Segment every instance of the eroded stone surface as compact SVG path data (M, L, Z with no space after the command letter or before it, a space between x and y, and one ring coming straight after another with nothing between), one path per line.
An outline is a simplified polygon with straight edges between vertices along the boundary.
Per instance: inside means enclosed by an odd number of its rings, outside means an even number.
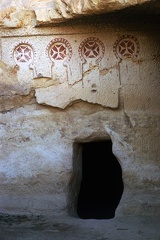
M130 0L126 1L118 0L106 0L108 1L98 0L87 1L79 0L40 0L42 1L34 0L29 0L25 1L19 0L11 0L13 1L7 0L2 0L0 4L0 25L6 27L18 27L28 26L43 25L54 23L66 21L68 19L74 18L85 15L97 14L111 12L133 6L140 5L144 3L151 3L151 8L154 3L154 11L158 12L160 8L159 4L150 0Z
M160 217L150 216L146 217L140 216L130 216L118 217L110 221L108 220L97 220L89 219L86 221L74 217L62 216L64 217L42 216L40 215L36 216L30 215L32 216L18 215L14 216L6 215L1 215L0 218L1 222L1 226L0 233L3 239L7 239L14 240L18 238L24 239L28 239L32 240L37 239L42 240L46 238L59 240L64 239L69 240L73 240L82 239L82 233L85 240L109 239L108 240L116 239L123 240L129 236L132 236L132 240L138 240L136 239L146 240L147 238L152 239L158 240L160 235L159 224Z
M33 106L20 108L14 111L5 114L1 114L1 169L1 199L0 204L2 212L18 213L24 213L29 212L36 213L57 215L68 212L68 206L75 203L72 191L78 191L77 187L80 180L78 170L73 169L73 161L75 165L78 160L78 153L73 155L73 143L111 138L113 142L113 151L122 166L123 178L125 188L121 202L116 215L129 214L139 214L146 215L153 214L158 215L159 177L159 162L157 156L159 153L159 127L154 127L159 121L159 117L139 116L135 114L130 118L125 115L120 111L107 111L101 107L79 103L64 111L44 109ZM74 181L69 182L74 176ZM133 128L131 122L135 123Z
M5 32L1 41L2 53L1 69L2 73L1 77L2 85L12 87L12 94L27 95L33 90L35 90L35 95L38 103L49 105L55 107L63 108L76 102L81 100L93 103L97 103L105 107L117 108L119 103L119 92L122 85L124 93L126 88L128 93L130 86L133 91L133 85L135 86L135 91L139 92L146 92L144 83L139 80L141 77L141 72L145 71L146 77L146 81L150 82L159 75L158 63L159 59L157 58L159 49L156 47L150 48L150 40L146 38L144 47L141 46L144 40L138 33L130 34L121 34L117 38L117 32L108 33L111 29L103 26L103 33L91 34L87 33L82 35L81 33L76 34L76 31L70 35L50 35L51 32L45 32L46 36L41 36L39 42L39 37L35 36L26 37L24 36L22 41L20 37L14 36L6 39ZM153 106L150 109L158 107L158 97L159 86L153 86L158 93L153 95L150 90L145 98L154 100L149 103ZM150 54L153 60L148 60ZM123 104L130 104L128 100ZM4 76L8 77L7 83ZM146 72L146 64L149 66ZM6 94L2 93L3 97ZM146 104L144 99L143 103ZM138 91L136 89L138 85Z
M2 65L9 66L6 70L4 74L8 74L7 71L11 72L10 79L13 79L9 82L15 87L16 83L21 90L18 94L28 95L35 88L35 95L38 103L49 105L55 107L65 108L66 106L70 105L76 101L82 100L92 103L97 103L103 106L117 108L118 106L118 92L120 85L118 63L112 48L116 35L110 36L111 42L110 44L107 33L102 33L100 38L96 35L85 34L62 35L64 36L50 35L42 37L40 42L39 37L35 36L27 37L23 37L23 42L20 37L13 37L9 38L3 37L1 42L2 50ZM3 75L2 80L3 84L6 84ZM134 58L135 56L131 54L130 58ZM133 45L133 47L133 53L135 50Z
M124 23L120 26L120 22L109 23L107 22L95 23L87 22L83 24L53 27L39 28L5 29L1 30L0 93L0 195L0 211L6 213L28 213L61 215L75 209L81 172L81 160L80 143L85 142L111 139L113 143L113 152L121 164L123 174L124 192L116 215L159 215L159 188L160 180L159 175L160 109L159 78L160 74L159 65L160 48L159 43L159 31L156 27L158 22L148 21L148 24Z

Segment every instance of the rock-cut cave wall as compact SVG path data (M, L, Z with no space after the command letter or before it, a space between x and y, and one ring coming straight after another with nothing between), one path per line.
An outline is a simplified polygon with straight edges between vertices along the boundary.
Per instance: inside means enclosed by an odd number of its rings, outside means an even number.
M82 145L87 142L112 140L112 151L121 166L124 189L120 203L116 211L116 215L155 215L159 214L160 154L160 120L160 86L159 82L160 76L160 50L159 41L160 36L156 19L151 16L143 22L141 17L137 20L114 14L109 16L104 14L100 16L71 21L52 26L27 26L20 28L9 28L3 25L1 32L0 45L1 49L0 56L0 212L13 214L28 213L61 215L59 214L69 213L75 214L77 201L82 175ZM101 158L101 152L97 152L98 158Z

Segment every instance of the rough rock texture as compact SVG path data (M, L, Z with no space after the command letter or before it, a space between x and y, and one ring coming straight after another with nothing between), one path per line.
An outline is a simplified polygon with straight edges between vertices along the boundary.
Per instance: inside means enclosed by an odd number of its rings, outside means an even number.
M159 215L160 178L159 174L160 166L159 158L160 154L160 87L159 83L160 73L159 18L155 14L143 19L134 15L128 18L121 15L113 14L111 19L106 15L73 23L67 23L54 26L34 28L37 22L52 23L52 17L48 18L43 13L44 5L53 9L53 2L46 1L40 1L38 5L25 1L25 6L19 1L14 2L9 6L7 1L1 1L4 17L0 24L6 27L1 29L0 50L0 212L9 213L36 213L60 215L69 212L74 212L81 179L81 143L89 141L111 139L113 143L113 152L121 164L124 184L124 192L119 206L117 210L117 215ZM86 4L80 7L77 3L76 8L81 9L81 13L92 12L86 9ZM72 2L65 1L70 9L75 7ZM24 11L16 12L24 7ZM18 26L23 28L9 28ZM93 5L94 9L99 5ZM129 3L134 4L135 0ZM116 8L120 7L119 3Z
M85 15L90 15L95 14L106 13L115 11L123 9L129 7L141 5L146 3L149 4L147 7L149 11L160 12L160 5L158 1L148 0L130 0L126 1L122 0L104 0L106 1L100 0L86 0L88 1L80 0L29 0L25 1L21 0L1 0L0 7L0 25L3 26L20 28L18 27L29 26L43 25L65 21L68 19L76 18Z

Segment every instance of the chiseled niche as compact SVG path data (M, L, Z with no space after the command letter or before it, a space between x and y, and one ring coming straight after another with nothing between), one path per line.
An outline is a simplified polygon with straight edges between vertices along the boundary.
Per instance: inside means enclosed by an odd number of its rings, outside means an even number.
M120 72L125 72L129 67L131 72L131 73L138 68L136 61L140 50L139 43L136 37L129 35L121 35L118 39L116 33L111 33L108 35L105 33L92 35L90 34L74 34L56 37L58 35L48 35L39 37L35 36L23 37L23 41L18 37L2 38L2 61L14 68L20 85L24 88L23 94L27 94L34 89L37 102L43 104L64 109L66 107L77 101L86 101L86 102L99 104L106 107L114 108L118 108L119 89L123 83L123 79L121 79ZM129 63L128 59L132 59ZM126 65L126 58L127 60L127 68Z

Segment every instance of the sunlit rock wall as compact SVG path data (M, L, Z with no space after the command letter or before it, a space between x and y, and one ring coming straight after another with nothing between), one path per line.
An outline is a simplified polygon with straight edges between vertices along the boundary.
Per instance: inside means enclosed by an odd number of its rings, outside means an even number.
M81 158L80 143L89 141L111 139L113 143L113 152L121 164L124 184L124 192L116 213L118 215L159 215L159 206L160 178L159 174L160 166L159 160L160 152L160 96L160 87L159 83L160 73L159 64L160 60L159 31L156 22L148 21L146 25L137 21L109 20L104 18L90 20L51 27L27 28L14 29L6 28L1 29L0 91L0 212L17 214L21 213L52 214L57 215L68 213L70 209L75 207L80 181L81 170L80 166Z
M100 0L41 0L24 0L26 1L20 0L1 0L0 5L0 25L8 27L19 28L25 26L32 26L47 25L49 24L63 22L69 19L73 19L78 18L81 16L92 15L103 13L111 12L123 9L134 6L141 6L142 4L151 3L148 8L151 9L153 4L155 13L160 8L160 4L155 1L149 0L104 0L106 1Z

